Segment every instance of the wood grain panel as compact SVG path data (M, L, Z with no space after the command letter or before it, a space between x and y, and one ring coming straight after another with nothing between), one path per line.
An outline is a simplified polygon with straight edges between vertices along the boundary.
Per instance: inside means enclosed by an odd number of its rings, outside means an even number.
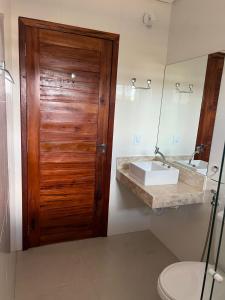
M54 242L58 242L68 240L70 236L74 239L78 236L82 238L86 237L85 231L88 231L91 237L93 235L92 230L92 224L93 220L91 216L93 213L93 209L86 207L84 212L79 207L79 211L77 208L73 209L69 208L69 209L49 210L42 211L40 215L41 225L42 223L41 230L41 244L44 244ZM80 214L77 212L80 211ZM62 240L60 237L61 234Z
M62 111L50 112L46 112L40 111L41 122L45 123L47 122L51 122L55 123L60 122L74 122L74 124L80 124L84 122L89 123L96 123L98 116L98 115L94 113L90 113L86 112L80 113L66 112Z
M33 246L38 246L40 242L40 210L39 201L40 189L39 166L38 162L39 160L39 142L40 134L39 136L40 113L39 90L40 83L39 78L40 78L39 65L39 52L38 29L26 28L26 35L27 45L26 43L27 54L26 58L27 64L26 72L27 80L27 89L26 87L27 98L32 100L27 103L27 116L26 114L28 124L27 129L27 153L28 151L27 160L27 164L28 196L28 207L29 211L28 220L28 234L30 242Z
M108 100L110 96L110 87L111 73L108 72L111 63L110 57L112 57L112 45L110 41L106 40L102 43L102 51L105 55L101 57L101 61L100 78L103 78L100 82L99 91L99 96L101 100L99 109L98 124L98 131L97 144L107 144L108 137L109 111L110 105ZM105 231L102 227L102 221L101 216L103 216L103 202L105 192L107 188L106 183L107 174L106 165L106 155L101 155L103 154L97 151L96 170L96 181L95 185L96 189L95 216L95 222L94 226L95 234L97 234L102 231L103 232ZM107 153L108 149L104 152Z
M83 152L95 153L96 151L96 142L92 142L82 141L80 142L69 143L67 142L57 142L41 143L40 146L41 153L46 152L51 152L52 154L57 152L61 152L65 153L69 152L76 153L85 153Z
M62 32L49 30L41 30L43 29L39 30L40 42L42 43L49 44L53 46L60 46L75 49L83 49L87 50L100 51L101 47L101 39L97 38L94 38L85 36Z
M59 188L46 189L42 189L40 192L40 197L46 196L49 195L60 195L64 194L67 198L68 195L80 194L78 193L82 194L84 190L88 189L92 189L91 188L86 186L88 185L84 182L85 183L80 183L78 184L74 187L65 187L63 191ZM89 199L89 201L93 201L91 200Z
M86 198L81 199L77 199L75 196L72 200L57 200L57 197L55 201L41 202L41 210L42 214L47 214L52 211L52 212L56 211L57 212L62 209L68 210L67 211L71 209L71 211L76 211L80 210L80 216L83 208L84 213L83 215L86 215L86 210L93 215L93 203L88 203L86 202ZM87 195L87 197L91 197L91 195ZM50 205L50 211L48 208ZM82 203L85 202L85 205ZM86 222L86 224L88 223L90 222Z
M80 83L78 82L86 83L90 83L94 84L99 85L99 78L100 74L99 73L87 72L80 71L76 71L76 80L71 80L71 72L65 71L60 70L60 71L46 69L44 68L40 68L41 82L44 81L48 80L53 81L60 81L64 84L66 84L68 81L74 83L72 82Z
M83 103L77 102L79 103L69 103L59 102L45 101L41 101L40 106L40 110L43 112L60 112L67 113L82 114L82 113L87 114L98 114L98 106L97 104Z
M93 214L93 210L94 209L85 207L83 212L81 207L79 207L79 214L76 206L75 209L69 208L53 209L49 209L41 210L40 213L40 220L42 225L41 228L41 232L44 228L45 234L48 228L50 235L52 231L59 233L65 232L66 228L67 227L71 229L84 226L85 225L91 225L91 224L93 220L91 216Z
M95 63L90 63L87 61L81 61L68 58L64 57L59 57L55 56L55 55L50 58L47 54L42 52L41 59L41 66L49 67L50 70L63 70L69 72L83 71L88 72L95 72L95 73L99 72L99 66L94 64Z
M52 55L53 48L52 45L42 43L40 46L40 50L41 54L40 59L40 67L45 66L43 67L48 68L51 70L55 70L64 71L62 70L71 71L78 71L93 72L98 73L100 68L99 64L100 60L100 52L83 49L76 49L76 51L71 51L71 48L59 46L54 45L54 55Z
M40 128L43 133L45 132L56 133L68 133L81 135L88 136L90 135L91 136L96 134L97 130L97 126L88 123L86 124L80 123L82 124L74 125L73 123L65 122L54 122L56 123L48 122L42 122L41 126Z
M41 211L40 215L40 219L41 223L42 224L41 229L43 232L43 234L51 234L52 232L57 233L62 233L68 230L68 228L71 230L77 229L77 228L89 225L91 228L91 224L93 220L91 216L93 212L93 210L94 209L85 207L83 211L80 207L79 210L79 214L77 208L73 209L69 208L68 209L64 208L51 210L47 210Z
M196 155L194 158L209 162L209 160L213 135L216 116L218 102L223 71L225 54L223 53L217 53L209 55L208 60L206 74L204 89L202 104L199 123L197 138L196 143L196 147L199 145L204 144L205 146L204 152Z
M40 201L41 208L49 205L50 203L52 208L56 207L57 209L61 206L67 206L65 207L80 205L88 205L93 204L94 189L84 189L83 193L81 194L74 193L73 195L72 193L66 194L65 193L59 194L41 194Z
M49 141L53 142L62 141L62 133L63 135L63 140L64 142L74 140L81 140L92 141L96 138L97 134L96 130L97 128L96 124L92 123L85 125L81 125L77 124L74 132L67 132L63 133L63 130L58 131L57 133L54 129L54 131L41 131L41 135L40 140L42 142L49 142ZM55 125L59 125L55 123L51 123L55 126ZM90 128L90 131L88 131L88 128ZM93 126L92 127L92 128L89 127Z
M80 91L84 93L91 94L96 94L96 89L98 88L98 84L97 83L77 82L68 79L54 78L50 78L42 77L41 75L41 86L51 88L55 88L57 89L62 88L76 91Z
M22 130L29 128L27 138L23 140L23 147L28 156L26 163L28 170L28 179L24 186L28 192L28 198L24 192L26 204L27 222L24 222L25 247L29 247L74 239L103 235L108 222L103 214L103 201L108 207L108 196L109 187L105 186L106 178L110 176L110 170L105 168L107 161L111 156L107 149L103 152L98 144L108 144L108 129L112 121L113 115L109 115L110 101L115 102L110 97L112 88L115 91L115 82L111 85L112 64L117 61L117 55L113 58L113 36L118 40L118 36L104 34L97 35L90 30L86 31L67 26L62 30L63 26L56 26L51 23L26 19L20 19L22 37L24 30L28 32L20 41L22 69L28 71L26 82L27 89L22 96L27 106L22 108ZM23 47L24 43L28 52L26 56ZM32 231L28 232L31 225Z
M96 94L92 93L87 93L75 88L73 90L62 87L57 89L50 89L47 87L41 87L40 90L40 95L42 100L51 101L55 101L74 102L79 102L96 103L96 105L99 101L99 97L97 93Z
M119 35L114 33L110 33L108 32L78 27L52 22L34 19L23 17L19 17L19 24L24 26L29 26L35 28L42 29L64 33L76 34L81 36L92 37L99 39L103 39L110 40L114 43L116 49L117 48L118 50ZM114 58L113 62L116 63L116 61Z
M92 161L94 161L96 159L94 154L91 154L85 153L85 156L84 154L76 153L57 153L53 155L50 153L43 152L40 158L40 163L64 163L64 164L68 163L87 162L91 160Z
M61 163L44 163L40 164L40 175L42 179L45 176L49 178L50 178L50 174L52 179L53 178L58 175L60 175L62 179L63 178L64 178L71 175L76 175L80 173L84 173L89 171L92 172L95 170L95 160L92 159L92 162L90 159L86 162L70 163L69 164Z
M41 175L40 175L43 186L47 184L53 184L57 185L57 183L59 188L61 184L70 185L74 184L73 183L78 181L82 179L83 183L86 180L94 180L93 171L95 170L95 166L91 168L83 168L80 170L77 169L75 170L71 168L71 172L68 171L70 171L69 167L67 170L63 165L64 168L60 169L56 169L49 175L47 175L51 172L47 173L44 172L48 170L41 170ZM66 177L62 175L66 173Z
M74 189L78 188L79 185L83 185L83 188L85 188L84 184L85 185L90 185L95 183L95 177L92 171L92 174L90 175L85 174L80 174L76 176L77 177L70 180L64 181L57 180L59 181L42 181L40 186L41 190L41 191L55 189L61 190L61 192L66 190L68 188L74 188ZM85 201L84 204L85 206Z
M30 239L28 234L29 220L29 216L30 212L27 194L28 194L28 159L27 154L28 150L27 145L27 140L28 136L27 131L27 102L28 102L26 90L27 86L26 67L26 39L27 41L26 32L26 27L24 23L19 21L19 53L20 75L20 99L21 121L21 137L22 157L21 155L22 163L22 221L22 233L23 231L22 237L23 249L26 249L30 247Z

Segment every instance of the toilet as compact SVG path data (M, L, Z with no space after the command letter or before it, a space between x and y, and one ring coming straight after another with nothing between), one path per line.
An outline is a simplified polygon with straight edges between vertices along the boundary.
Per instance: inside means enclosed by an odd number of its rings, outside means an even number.
M170 265L164 269L160 275L158 281L158 294L162 300L200 300L205 269L206 264L203 262L180 262ZM215 261L216 256L220 232L223 216L223 210L217 214L217 220L215 230L215 239L213 251L213 256ZM225 237L222 242L219 262L218 269L218 273L225 279ZM217 294L215 299L220 300L225 299L225 280L222 284L215 281L215 285L214 292ZM205 299L209 298L210 291L212 283L212 276L208 275L206 280L205 293L204 291ZM209 266L208 270L214 268Z

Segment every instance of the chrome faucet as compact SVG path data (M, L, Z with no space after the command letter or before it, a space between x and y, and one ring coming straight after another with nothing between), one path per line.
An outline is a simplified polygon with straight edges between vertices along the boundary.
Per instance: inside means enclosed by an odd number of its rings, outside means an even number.
M200 153L204 152L205 146L206 145L202 144L198 146L196 146L196 148L191 157L189 161L189 165L191 165L193 160L194 160L196 154L200 154Z
M163 165L166 165L167 162L165 157L163 153L160 151L159 152L159 147L156 146L155 149L155 153L154 151L155 155L159 154L161 156L163 163Z

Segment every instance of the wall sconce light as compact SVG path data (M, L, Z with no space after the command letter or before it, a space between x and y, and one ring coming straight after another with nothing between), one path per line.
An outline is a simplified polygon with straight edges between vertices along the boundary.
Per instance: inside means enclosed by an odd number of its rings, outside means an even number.
M132 89L136 89L147 90L151 89L151 80L149 79L147 79L147 86L145 87L136 86L136 80L137 82L136 78L132 78L131 81L132 85Z

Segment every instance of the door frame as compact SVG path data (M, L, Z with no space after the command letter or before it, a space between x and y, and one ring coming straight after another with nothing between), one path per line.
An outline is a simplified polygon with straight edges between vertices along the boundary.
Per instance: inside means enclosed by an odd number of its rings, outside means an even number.
M224 65L225 53L220 52L216 52L208 55L206 71L202 101L197 135L195 148L202 144L206 147L202 153L195 155L196 159L202 160L208 162L209 160L211 149L214 130L219 99L223 73Z
M110 85L109 108L109 114L106 157L106 174L103 200L103 210L101 224L101 236L107 236L108 224L108 217L109 199L110 185L111 167L112 151L113 135L114 121L115 103L116 93L117 71L118 63L119 41L120 35L106 32L66 25L45 21L21 17L19 17L19 48L20 70L20 91L21 113L21 133L22 155L22 216L23 248L24 250L29 248L28 224L29 209L28 211L28 175L27 169L28 163L27 158L28 154L27 143L27 108L26 85L26 27L33 27L39 29L44 29L53 30L65 33L71 33L108 40L112 41L112 64Z

